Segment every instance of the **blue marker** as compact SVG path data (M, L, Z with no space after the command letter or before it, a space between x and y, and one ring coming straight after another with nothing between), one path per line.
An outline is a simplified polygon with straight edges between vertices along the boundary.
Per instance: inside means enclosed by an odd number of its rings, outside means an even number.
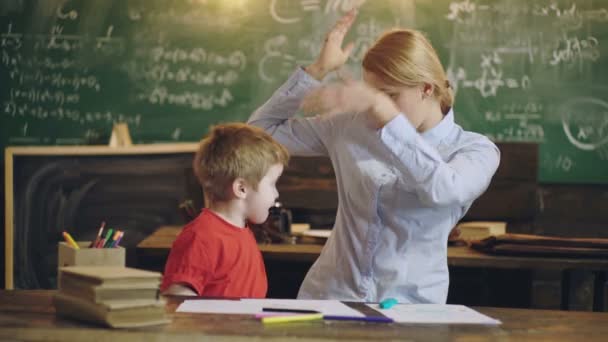
M383 309L388 309L392 307L398 303L398 301L394 298L387 298L379 303L380 308Z

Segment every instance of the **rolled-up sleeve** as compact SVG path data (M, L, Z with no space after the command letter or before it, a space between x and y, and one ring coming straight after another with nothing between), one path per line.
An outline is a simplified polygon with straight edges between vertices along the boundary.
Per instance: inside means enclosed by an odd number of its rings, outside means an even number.
M440 154L421 137L404 115L399 115L384 126L380 131L380 139L395 157L397 166L407 182L414 185L417 195L423 204L430 206L468 205L485 191L498 167L500 158L500 153L497 147L487 138L479 135L469 141L446 161L441 158Z

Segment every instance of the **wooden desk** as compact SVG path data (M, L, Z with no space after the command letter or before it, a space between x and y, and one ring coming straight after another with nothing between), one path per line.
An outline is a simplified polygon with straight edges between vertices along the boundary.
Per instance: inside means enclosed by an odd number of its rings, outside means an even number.
M474 308L480 312L502 321L503 325L495 326L471 325L456 325L380 324L338 321L326 322L321 321L290 323L265 326L251 316L238 315L188 314L174 312L181 299L169 297L167 311L172 319L171 324L149 328L112 330L55 316L52 301L53 291L23 290L2 290L0 294L0 340L55 341L192 341L242 341L257 340L280 341L300 341L323 340L329 341L388 340L445 341L449 340L478 341L510 340L517 341L539 340L556 341L604 341L608 333L608 313L574 312L494 308Z
M584 269L593 271L608 270L608 259L562 258L507 256L488 255L464 246L450 246L448 250L448 266L480 268L525 269L539 269L563 271L570 269ZM295 260L313 262L318 258L323 246L314 244L260 244L259 247L265 258L279 258L283 260ZM173 242L181 230L180 226L165 226L160 228L137 245L138 252L144 255L167 255Z
M276 259L292 261L314 262L318 257L324 245L310 244L297 244L293 245L287 244L260 244L259 247L265 259ZM173 242L181 231L181 227L177 226L162 226L137 245L137 252L140 257L167 257Z
M585 270L592 271L595 276L593 304L594 311L604 311L605 302L604 287L606 280L606 270L608 270L608 259L570 258L560 258L488 255L464 246L448 247L448 265L452 267L508 269L551 270L562 272L562 308L567 309L569 301L568 295L569 289L569 270ZM323 247L322 245L306 244L295 245L281 244L259 245L265 260L299 261L312 263L317 259ZM137 249L138 258L147 258L166 259L173 242L181 230L181 227L173 226L165 226L160 228L143 241L138 244Z

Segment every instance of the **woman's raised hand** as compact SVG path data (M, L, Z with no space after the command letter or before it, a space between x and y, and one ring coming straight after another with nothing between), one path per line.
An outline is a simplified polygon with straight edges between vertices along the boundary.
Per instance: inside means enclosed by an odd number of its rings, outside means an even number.
M327 34L317 60L305 68L309 74L318 80L322 80L328 73L335 70L345 64L354 47L354 43L351 42L342 48L343 41L345 36L355 19L357 14L357 9L353 8L339 20Z
M314 114L331 115L343 113L355 113L362 112L369 113L376 127L379 128L383 126L389 121L400 113L399 109L393 101L385 94L376 90L363 82L357 81L348 81L344 83L336 83L319 87L314 89L306 95L301 104L301 109L308 114Z

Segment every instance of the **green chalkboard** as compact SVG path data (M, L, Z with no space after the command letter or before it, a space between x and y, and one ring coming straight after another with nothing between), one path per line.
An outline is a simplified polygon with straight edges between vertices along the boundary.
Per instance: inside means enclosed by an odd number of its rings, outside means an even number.
M466 128L483 133L498 141L535 141L540 143L540 180L546 182L608 183L608 1L531 1L521 0L487 1L444 1L416 1L416 27L427 32L437 48L457 90L457 121Z
M560 1L490 0L486 1L342 0L26 0L4 0L0 5L0 93L1 145L50 145L106 143L114 122L127 122L135 143L197 141L211 124L226 121L242 121L274 91L297 66L313 61L328 26L353 5L361 5L360 15L347 39L357 43L349 67L357 75L362 54L381 32L394 26L413 27L423 30L435 45L457 91L456 120L466 128L486 134L496 141L538 141L541 145L541 182L608 183L608 1Z

